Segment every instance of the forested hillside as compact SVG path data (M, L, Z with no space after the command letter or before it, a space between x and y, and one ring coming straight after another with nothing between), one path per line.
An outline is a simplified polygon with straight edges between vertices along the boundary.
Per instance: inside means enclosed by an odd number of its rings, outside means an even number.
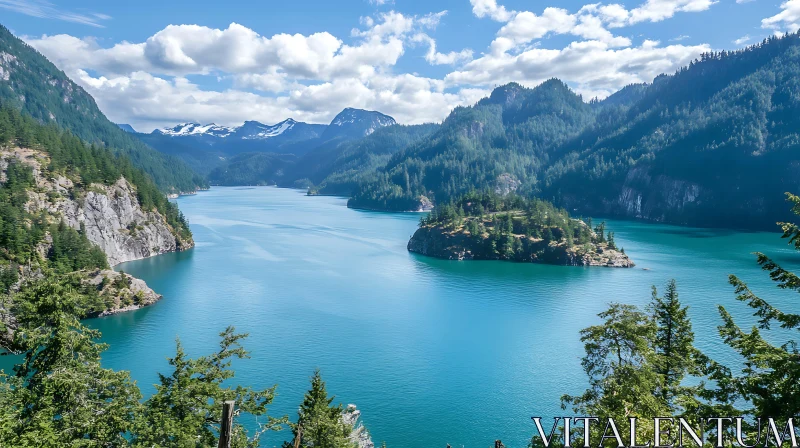
M788 215L780 200L782 193L800 188L800 53L800 35L771 38L741 51L709 54L672 75L661 75L651 84L630 86L602 101L585 101L556 79L529 90L513 83L496 89L491 96L470 107L455 108L436 133L392 156L384 168L359 181L348 204L352 207L388 210L416 210L428 199L442 204L472 189L519 193L554 200L556 204L581 213L629 217L687 225L766 228Z
M103 251L88 240L85 227L77 230L65 224L66 217L50 210L57 210L55 205L63 199L80 202L101 185L113 185L122 177L135 189L137 203L141 209L155 211L163 218L184 246L190 247L192 238L188 225L175 204L171 203L146 174L134 167L124 155L114 154L99 146L85 144L82 140L68 132L59 130L55 125L41 125L36 120L0 103L0 149L3 153L0 174L0 273L3 295L23 276L31 274L31 267L58 275L83 269L108 267L108 262ZM57 189L49 190L43 182L47 178ZM31 203L34 196L45 203ZM48 159L36 160L37 154L41 154ZM20 158L30 159L31 163L23 163ZM5 153L19 147L16 153ZM34 174L32 166L37 167Z
M684 224L756 228L766 228L788 216L780 198L783 191L797 191L800 182L800 35L794 34L771 39L741 51L710 54L673 75L659 77L629 110L604 125L590 129L558 149L554 156L559 159L542 173L541 195L554 198L561 204L588 213L611 214Z
M357 185L375 176L378 169L386 165L391 155L427 137L440 126L435 124L425 124L412 126L394 125L379 129L362 139L344 142L336 145L325 145L310 153L299 160L293 173L296 177L309 179L313 186L311 190L312 194L323 194L349 196Z
M353 207L394 210L417 210L424 195L435 202L446 202L473 189L503 192L515 191L529 195L536 192L536 175L549 163L549 152L555 147L578 133L594 121L595 109L558 80L551 80L533 89L527 89L514 83L495 89L491 96L470 107L458 107L446 119L439 130L428 138L394 155L375 178L358 186L348 204Z
M126 156L134 165L149 174L162 190L173 192L193 192L199 187L206 187L206 182L179 159L161 153L151 148L107 119L97 106L93 98L82 88L70 80L65 74L38 52L16 37L0 24L0 99L4 104L15 107L42 123L53 123L88 142L104 146Z

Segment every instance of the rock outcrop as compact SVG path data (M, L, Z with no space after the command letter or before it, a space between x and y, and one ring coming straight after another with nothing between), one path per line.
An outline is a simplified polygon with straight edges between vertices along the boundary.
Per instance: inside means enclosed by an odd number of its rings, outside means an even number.
M121 263L169 252L184 250L193 247L193 241L181 239L161 214L154 210L143 210L139 203L135 189L126 179L122 178L112 185L93 184L84 190L77 190L71 180L63 176L47 177L40 168L48 161L45 153L29 149L15 148L0 150L0 170L4 173L10 158L15 158L32 167L36 184L35 190L28 193L29 200L26 206L29 212L37 214L44 211L55 219L60 219L76 230L83 228L88 239L103 250L112 266Z
M139 309L152 304L161 299L161 295L149 288L144 281L127 274L110 270L97 270L87 273L85 283L95 287L100 297L105 303L106 310L91 314L91 317L101 317Z
M359 448L374 448L374 444L369 433L363 425L359 421L361 413L354 404L348 404L341 415L342 422L351 428L351 432L349 438L351 442Z
M563 241L557 242L553 241L549 242L524 235L514 235L519 240L527 238L526 250L516 252L509 256L502 255L495 251L487 251L485 247L485 239L483 235L471 235L463 230L450 230L438 225L423 225L413 234L406 248L411 252L433 257L452 260L500 260L574 266L633 267L635 263L623 252L611 247L606 243L592 243L570 247Z

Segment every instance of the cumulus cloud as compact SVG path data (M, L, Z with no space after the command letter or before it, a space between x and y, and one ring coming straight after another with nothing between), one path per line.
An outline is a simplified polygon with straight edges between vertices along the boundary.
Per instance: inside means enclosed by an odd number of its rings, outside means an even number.
M261 36L249 28L234 23L223 30L194 25L171 25L153 35L144 42L136 44L123 42L106 49L99 47L92 38L80 39L66 35L46 36L36 39L28 39L28 43L41 52L62 68L90 68L104 73L119 74L142 71L158 74L180 76L217 72L234 73L251 73L278 69L290 76L308 79L330 79L337 76L351 76L371 72L376 67L394 65L403 52L402 41L393 37L384 39L377 35L371 36L356 46L344 45L341 40L326 32L304 35L277 34L269 38Z
M750 41L751 40L751 36L750 35L746 35L734 40L733 43L737 45L741 45L746 43Z
M140 71L124 76L107 77L101 76L94 77L80 69L75 79L96 98L101 109L107 112L112 121L129 122L137 128L145 131L182 121L213 122L226 125L241 124L246 118L274 124L288 117L310 122L327 123L344 107L355 107L382 111L405 123L418 123L441 121L454 106L472 104L489 93L487 89L465 89L455 92L445 92L443 81L406 74L397 76L381 75L366 81L351 78L307 86L294 85L286 96L264 96L239 90L212 91L203 89L183 77L165 79Z
M800 28L800 0L789 0L781 4L782 11L774 16L762 20L762 28L773 30L777 33L782 31L793 32Z
M648 0L645 4L630 11L629 23L633 24L646 21L657 22L673 17L676 12L698 12L707 10L718 1L714 0Z
M451 51L447 53L441 53L437 51L436 43L434 39L424 33L419 33L413 37L412 41L426 43L429 49L425 56L426 61L433 65L452 65L464 61L471 60L474 52L470 49L465 49L457 52L455 51Z
M711 49L708 45L689 46L675 45L661 47L658 42L647 40L637 47L617 49L599 41L574 42L562 50L536 48L514 55L506 53L485 55L466 64L462 69L448 74L445 78L447 85L486 85L490 83L500 84L515 81L528 85L536 85L550 78L557 77L570 83L580 92L592 97L604 97L631 83L649 82L661 73L671 73Z
M489 17L495 21L505 22L511 19L516 13L515 11L509 11L503 6L499 6L496 0L469 0L473 8L473 12L478 18Z
M101 21L112 19L108 15L100 13L78 13L61 9L49 2L44 0L0 0L0 9L4 9L39 18L46 18L78 23L95 27L104 27Z

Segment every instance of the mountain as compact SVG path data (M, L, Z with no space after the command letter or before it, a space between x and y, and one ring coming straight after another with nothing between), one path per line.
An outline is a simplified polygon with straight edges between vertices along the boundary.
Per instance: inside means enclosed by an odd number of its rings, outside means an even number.
M324 172L326 164L333 161L348 144L358 141L385 127L393 127L396 123L393 118L377 112L348 108L339 113L329 125L310 124L288 119L274 125L266 125L256 121L247 121L239 126L229 127L213 124L184 123L171 127L155 130L149 134L135 134L138 138L165 153L179 157L196 171L207 176L212 184L229 185L277 184L285 186L306 188L319 182L335 168ZM398 148L397 143L387 146L386 151L391 152Z
M184 123L171 127L154 130L147 141L167 153L170 149L163 149L177 142L181 144L193 147L198 151L209 151L231 155L246 152L301 152L300 144L308 141L308 146L314 146L324 130L326 126L299 122L290 118L274 125L266 125L256 121L246 121L243 125L232 127L220 126L213 123L204 125L196 123Z
M124 131L131 133L136 133L135 129L129 124L117 124L118 127Z
M394 125L381 128L361 139L347 141L336 145L325 145L303 156L295 165L299 170L291 173L296 178L308 180L308 184L313 186L310 191L311 194L350 196L356 187L367 179L376 176L379 169L386 165L392 155L403 150L427 137L439 128L439 124L408 125Z
M42 55L9 32L7 28L0 25L0 103L11 106L45 124L52 123L73 133L85 141L107 147L117 153L126 155L136 167L140 168L150 175L162 190L175 192L189 192L205 185L205 181L178 159L167 156L151 148L107 119L97 106L93 98L82 88L73 82Z
M560 81L551 80L531 90L514 83L498 88L487 98L470 107L458 107L446 118L439 129L424 140L393 155L384 168L371 181L362 183L355 189L349 205L358 208L399 211L425 209L424 204L430 201L441 203L473 190L499 190L531 194L535 192L537 178L533 175L547 163L549 151L578 133L592 123L596 114L593 107L585 102Z
M561 147L555 155L559 159L542 173L541 196L555 198L561 205L587 213L620 216L681 224L743 228L772 229L775 222L788 219L783 193L800 191L800 68L800 33L772 38L740 51L708 54L671 76L660 76L627 111L583 133Z
M322 140L331 140L337 138L360 138L368 135L380 128L397 124L393 117L374 111L369 111L360 109L346 108L337 115L326 129L322 136Z
M771 229L776 221L788 219L783 192L800 190L800 33L774 37L740 51L707 54L672 75L660 75L652 83L629 86L602 101L593 100L587 103L559 80L550 80L531 90L513 83L497 88L474 106L455 108L436 132L392 156L386 165L358 183L348 206L384 210L417 210L430 199L441 206L472 190L491 190L503 194L514 192L527 196L540 196L578 213L633 218L684 225Z

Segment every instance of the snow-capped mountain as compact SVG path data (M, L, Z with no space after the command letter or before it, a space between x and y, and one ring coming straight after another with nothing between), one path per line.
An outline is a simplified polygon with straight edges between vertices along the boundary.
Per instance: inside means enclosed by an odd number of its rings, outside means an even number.
M360 109L346 108L335 117L331 123L326 129L322 136L323 140L328 140L339 137L352 138L361 138L370 134L379 128L396 124L396 121L391 117L379 112Z
M165 128L154 130L153 133L159 133L165 135L174 137L183 136L209 136L223 138L227 137L233 133L236 129L231 127L219 126L213 123L205 125L203 125L196 123L182 123L170 128Z
M198 123L188 122L156 130L149 134L137 134L138 138L162 152L175 155L182 158L200 173L205 174L230 158L243 153L266 153L293 154L298 157L322 147L333 147L347 140L360 139L383 127L397 124L393 118L378 112L349 108L340 112L329 125L311 124L297 121L290 118L273 125L268 125L255 121L247 121L239 126L222 126L212 123L203 125Z
M205 139L208 144L216 144L215 139L239 140L256 140L279 139L285 141L292 141L318 138L326 126L298 122L290 118L274 125L266 125L257 121L247 121L240 126L229 127L217 125L213 123L204 125L196 123L183 123L173 127L154 130L152 134L159 134L172 137L191 137Z

